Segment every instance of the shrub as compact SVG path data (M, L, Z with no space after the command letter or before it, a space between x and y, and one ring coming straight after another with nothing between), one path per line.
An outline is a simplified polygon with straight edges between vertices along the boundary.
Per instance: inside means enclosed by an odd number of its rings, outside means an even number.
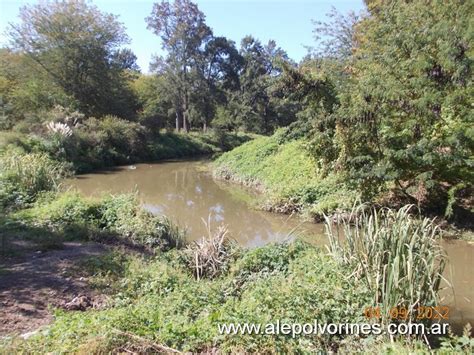
M138 160L146 155L145 132L143 127L137 123L132 122L121 119L114 116L106 116L100 119L90 118L79 125L74 130L72 136L63 138L61 144L61 148L55 150L58 151L64 150L63 159L74 163L75 168L80 171L89 170L93 168L123 164Z
M272 244L251 250L247 251L235 264L232 269L232 274L236 276L242 276L246 275L279 272L287 272L290 264L292 262L303 254L307 250L308 246L303 242L296 240L296 241L289 243Z
M0 131L0 152L6 150L10 146L16 146L21 147L24 143L25 140L27 140L27 136L21 133L12 131Z
M19 212L14 216L25 223L29 223L35 226L45 228L53 233L67 237L68 239L83 238L92 238L98 231L99 207L100 203L83 197L78 192L68 192L57 195L47 196L38 200L33 208Z
M168 219L154 215L150 212L141 207L136 194L125 194L123 195L109 196L103 200L99 207L100 221L100 227L105 230L116 234L122 238L150 248L158 248L179 247L184 244L184 233L170 221Z
M167 219L150 213L142 208L135 194L113 195L97 200L93 200L82 197L76 192L68 192L39 200L33 207L16 213L15 218L30 226L45 228L53 233L63 235L69 239L80 238L88 238L92 239L106 236L115 237L126 244L141 246L151 249L160 248L181 247L184 243L184 232Z
M45 153L31 153L27 154L13 150L9 150L0 157L0 204L4 207L11 205L20 206L33 202L41 192L55 190L59 187L60 181L68 173L65 164L52 160Z

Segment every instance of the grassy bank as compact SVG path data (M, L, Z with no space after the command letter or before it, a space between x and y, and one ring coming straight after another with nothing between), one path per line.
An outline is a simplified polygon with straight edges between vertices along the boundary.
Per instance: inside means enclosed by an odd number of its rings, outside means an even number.
M52 353L181 352L299 352L334 351L367 353L429 351L422 338L395 337L394 343L385 335L347 335L342 332L294 336L276 332L267 335L220 333L219 325L235 323L274 324L278 322L291 324L320 323L368 323L363 311L368 307L410 307L439 304L438 292L445 259L439 248L439 233L432 221L418 219L407 213L367 211L355 214L356 220L326 221L331 248L329 253L298 241L287 244L274 244L252 250L243 250L226 239L226 230L222 227L202 242L186 245L183 241L184 235L171 221L144 211L135 195L106 196L98 199L85 198L74 192L57 193L61 180L68 171L68 163L41 150L28 152L10 145L1 158L0 181L9 188L2 194L6 208L0 217L3 254L15 251L15 242L27 242L34 245L34 251L61 248L64 241L83 240L113 245L111 253L79 261L74 272L100 293L108 296L109 302L97 309L89 307L84 311L56 310L54 323L26 338L8 337L0 340L0 352ZM336 175L322 176L313 171L314 161L306 152L304 139L285 140L278 134L272 137L259 138L223 155L217 162L219 176L257 187L268 192L270 209L307 213L313 216L338 209L348 209L355 199ZM472 338L466 337L449 337L441 344L436 338L430 343L443 351L472 351ZM339 235L343 235L351 243L339 243ZM385 324L388 320L382 317L371 322ZM355 236L353 222L359 227Z
M296 211L313 218L321 219L323 213L330 213L339 209L343 210L350 209L358 197L357 193L348 189L341 178L335 174L331 174L324 176L316 171L316 162L305 149L306 139L287 140L283 138L284 131L280 131L270 137L260 137L220 156L214 163L214 177L239 183L247 186L251 186L267 193L262 206L269 211L288 213Z
M70 193L45 201L11 216L10 233L34 228L49 232L50 238L89 239L104 241L107 235L113 235L122 240L147 247L154 253L146 254L115 249L102 256L83 259L75 265L74 274L83 278L100 293L108 295L107 307L82 311L55 310L55 321L26 339L18 337L7 337L0 341L0 352L46 353L173 352L220 352L224 353L247 352L283 353L326 351L378 353L428 351L421 339L398 337L395 343L383 335L314 334L293 336L282 332L267 335L222 333L218 329L222 324L253 323L257 324L296 323L367 323L364 313L366 307L386 303L404 305L410 295L426 305L436 302L440 266L436 246L435 229L425 221L397 217L390 213L376 217L380 230L369 225L361 230L360 238L373 246L375 260L367 269L362 249L352 250L336 243L332 222L327 223L333 243L331 254L299 241L285 244L274 244L251 250L244 250L231 243L219 243L226 235L225 229L220 229L204 242L173 248L163 248L163 242L175 235L167 223L138 210L132 196L119 196L100 201L89 200ZM405 268L396 273L397 264L379 257L385 254L384 244L396 236L384 227L394 223L407 230L414 247L431 234L431 238L420 251L412 271ZM441 344L441 352L472 350L472 341L467 337L450 337ZM401 260L414 253L408 245L400 244L392 249L393 256ZM417 288L414 294L408 286L401 289L388 287L402 282ZM423 276L413 280L407 278L406 272ZM38 233L29 233L29 238L42 238ZM384 289L380 295L374 288ZM430 267L431 273L424 272Z
M242 322L269 323L278 319L288 322L311 322L316 318L326 322L335 319L347 319L355 322L363 320L358 310L363 308L369 296L364 288L346 280L342 275L342 269L316 249L300 244L289 245L271 246L241 253L237 256L226 273L217 279L196 281L181 252L168 253L149 260L114 253L83 264L82 272L91 275L96 285L113 285L114 306L108 310L67 313L57 311L55 323L45 332L41 332L26 341L17 340L4 348L32 352L69 352L86 351L90 353L117 351L170 351L174 349L181 351L212 351L218 349L225 352L246 351L308 351L325 348L329 349L339 337L318 337L296 339L283 335L266 336L244 335L219 335L217 324ZM360 347L355 340L347 346ZM317 306L313 300L319 300Z
M184 233L177 228L173 223L164 217L154 215L142 208L136 195L132 194L116 195L96 199L84 198L74 191L60 194L53 193L43 194L31 207L11 213L3 217L0 233L5 250L2 250L2 255L14 251L14 245L8 242L15 242L18 238L26 240L41 249L60 248L63 242L75 240L104 242L124 245L150 251L163 250L181 246L184 242Z
M184 134L169 132L148 132L145 127L137 123L127 121L110 116L100 120L90 118L74 129L70 135L47 132L28 133L5 131L0 131L0 154L13 150L19 150L25 153L44 153L54 160L67 163L73 172L85 172L100 168L139 162L218 154L230 150L251 139L254 135L219 131L211 131L207 133L195 132Z
M226 180L254 188L265 193L260 207L269 211L281 213L291 213L296 212L311 220L322 221L324 214L346 214L355 205L361 202L379 206L384 206L396 209L413 202L404 195L400 191L394 183L386 183L384 188L380 188L378 192L371 195L364 194L362 190L349 176L337 171L328 172L318 169L319 164L316 157L311 154L310 142L304 137L294 137L291 128L278 130L274 135L267 137L259 137L219 156L214 163L213 170L213 176L217 179ZM428 216L436 216L444 226L449 235L468 240L472 240L472 210L455 207L457 212L455 217L444 215L442 209L435 210L419 204L421 214ZM469 199L465 198L464 205L469 205Z

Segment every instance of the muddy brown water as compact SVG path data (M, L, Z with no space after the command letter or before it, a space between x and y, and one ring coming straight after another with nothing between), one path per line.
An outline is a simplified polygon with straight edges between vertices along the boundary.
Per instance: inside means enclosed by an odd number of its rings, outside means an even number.
M136 191L144 206L153 213L165 215L180 226L187 229L187 235L190 240L195 240L207 235L207 228L204 222L210 221L212 229L223 223L228 226L230 235L243 246L254 247L293 238L298 236L319 245L324 245L326 241L323 225L303 222L295 216L286 216L260 211L254 208L259 196L250 190L228 183L213 180L209 168L209 163L205 161L172 161L153 164L141 164L130 166L119 167L90 174L80 175L68 181L66 185L77 189L86 196L100 196L105 193L123 193ZM443 291L443 304L450 304L450 321L458 328L469 321L474 327L474 244L459 240L442 242L450 260L445 276L453 284L453 289Z

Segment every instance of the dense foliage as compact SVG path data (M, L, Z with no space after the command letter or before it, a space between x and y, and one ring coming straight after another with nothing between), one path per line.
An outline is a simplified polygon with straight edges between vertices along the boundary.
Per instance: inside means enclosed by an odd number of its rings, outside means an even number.
M116 18L81 0L69 0L24 7L20 13L20 23L10 25L11 46L0 51L0 87L3 112L1 126L25 133L50 131L67 133L75 131L67 140L51 137L50 152L53 157L77 162L79 170L143 159L173 156L150 150L163 128L190 131L212 127L219 132L238 129L268 134L283 126L290 126L286 137L310 142L302 144L314 159L310 164L316 176L335 175L365 200L392 204L415 203L426 211L461 221L472 216L473 147L472 84L472 3L459 0L452 3L436 1L431 5L423 1L369 1L366 13L342 15L333 10L327 22L315 22L316 49L297 66L273 40L265 44L251 36L243 38L239 47L224 37L217 37L206 23L205 14L190 0L163 1L156 3L146 21L150 30L160 37L164 54L151 62L151 74L141 74L135 64L133 53L120 47L128 42L125 30ZM66 118L59 119L51 113L59 103L65 108ZM119 119L136 119L136 123L127 123ZM56 28L69 29L59 33Z
M25 154L19 151L11 151L0 156L0 211L7 206L12 206L21 207L35 201L40 194L46 191L57 190L60 184L60 180L68 174L68 170L64 164L53 160L44 153L35 153Z
M398 207L407 203L416 204L421 213L435 213L456 222L472 223L474 211L473 191L474 119L472 107L473 22L474 4L468 1L366 0L367 12L345 16L332 11L329 22L314 23L319 46L297 65L272 39L265 44L250 35L243 38L238 48L232 40L215 36L198 6L190 0L163 1L155 3L145 23L161 40L163 56L152 59L150 74L141 73L130 50L122 47L129 42L123 25L85 0L52 0L21 8L19 23L9 25L10 46L0 50L0 237L25 238L46 248L60 247L67 238L120 244L151 257L114 252L79 265L86 278L111 296L111 304L99 311L57 312L54 324L28 339L2 338L5 352L169 352L174 350L200 352L364 352L429 350L416 340L387 343L387 337L327 335L293 337L282 335L218 334L218 323L271 323L277 319L290 323L319 322L364 322L362 310L369 305L414 307L421 302L431 306L437 301L444 261L433 220L414 218L407 209L347 212L359 199L372 205ZM227 152L216 161L214 176L252 186L265 192L264 209L277 212L305 214L313 219L326 217L331 256L301 242L268 246L245 252L226 240L227 231L223 226L216 234L181 251L183 233L169 221L144 210L134 195L86 199L75 193L58 193L61 179L68 174L122 164ZM447 351L473 351L469 329L463 337L446 339L441 346ZM254 137L239 130L267 135L238 146ZM346 243L339 243L338 232L343 231Z
M154 215L141 207L138 197L134 194L109 196L105 196L99 199L89 199L82 197L76 192L59 193L46 194L30 207L9 215L10 225L7 230L32 232L29 238L34 242L40 242L45 233L50 236L48 242L51 242L51 237L56 239L56 246L65 240L72 240L77 239L110 242L116 241L123 244L140 247L151 250L182 246L184 233L164 217ZM34 231L41 231L40 235L35 235Z
M388 188L395 188L399 195L413 203L442 212L447 208L447 215L453 214L450 205L458 201L458 209L469 209L468 196L472 192L473 150L474 145L472 105L472 19L473 3L462 1L449 2L435 1L432 5L422 1L390 1L386 2L371 2L368 13L357 25L353 39L352 54L343 61L349 74L346 78L346 83L337 94L337 106L331 115L315 118L315 132L312 136L314 154L321 158L327 169L340 169L369 197ZM460 202L462 198L465 203L462 207Z
M468 221L472 216L472 181L474 140L472 106L472 21L473 6L469 2L459 1L454 4L438 1L432 7L423 1L390 1L386 2L371 2L366 14L343 16L333 12L329 23L318 23L315 31L323 40L322 45L296 68L287 65L279 80L288 100L297 100L300 106L296 113L298 120L290 125L286 138L293 139L298 138L309 144L303 144L315 161L311 163L316 175L325 176L338 175L348 190L358 191L363 200L393 205L415 203L426 212L435 213L457 221ZM237 167L252 159L250 149L246 155L242 149L241 161L234 157L234 174L247 174ZM265 162L261 161L258 166L265 172ZM293 177L300 176L295 170Z
M102 13L95 7L84 1L52 1L52 2L23 7L20 12L21 24L11 25L10 34L14 48L24 55L34 64L33 69L45 72L50 80L63 89L64 93L73 100L78 109L89 115L118 114L128 117L134 116L134 100L133 95L126 82L124 71L135 68L135 57L131 51L119 48L128 41L123 25L118 22L116 16Z

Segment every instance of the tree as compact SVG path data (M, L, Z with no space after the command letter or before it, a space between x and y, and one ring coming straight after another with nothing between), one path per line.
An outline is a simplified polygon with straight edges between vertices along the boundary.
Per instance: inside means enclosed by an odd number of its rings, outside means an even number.
M437 208L445 208L455 192L467 188L474 179L472 161L474 141L472 106L472 78L473 50L472 15L474 11L472 2L457 0L449 2L439 1L428 3L422 0L408 1L397 0L385 2L370 1L370 15L357 26L358 46L355 51L350 69L350 82L339 96L341 104L336 121L338 141L341 147L339 161L358 185L369 192L393 183L406 198L421 205Z
M235 44L224 37L213 37L206 45L204 50L198 59L197 67L196 80L197 85L194 91L194 101L197 105L196 116L197 120L203 125L204 131L215 116L217 106L227 104L227 93L237 90L240 84L239 72L243 64L243 59L235 48Z
M192 89L192 72L197 73L197 59L202 53L202 49L212 37L212 31L205 23L205 17L195 4L188 0L176 0L172 5L167 1L154 4L152 14L147 18L148 28L161 38L163 49L168 52L167 58L157 58L154 65L158 72L167 75L169 90L173 93L176 118L176 129L188 131L189 127L190 104Z
M318 44L318 48L314 52L315 57L339 60L344 60L350 57L357 45L356 36L356 25L360 20L362 16L351 11L344 15L338 12L333 6L331 10L326 16L329 18L329 22L317 21L312 20L315 27L313 31L315 40Z
M171 128L174 124L174 110L172 104L172 99L169 93L165 76L154 74L140 74L134 81L132 85L139 104L138 117L139 122L153 131L159 132L159 129L164 128Z
M134 115L135 104L123 70L134 69L134 56L130 51L121 49L128 41L123 25L117 21L116 16L100 12L96 7L88 4L82 0L56 0L22 8L20 12L21 24L11 24L9 33L14 48L30 57L36 65L43 69L53 81L78 102L78 108L86 114L99 116L109 113L129 117Z
M0 127L4 128L8 128L18 123L32 113L48 111L56 105L64 105L62 106L74 105L74 100L66 95L63 90L50 80L47 74L42 70L37 70L33 67L30 59L21 53L16 53L6 48L0 49L0 117Z
M247 36L242 40L240 52L243 62L239 75L239 85L238 90L229 92L229 102L226 106L226 112L220 112L219 120L225 127L239 126L247 130L267 134L272 132L275 127L287 124L295 120L295 107L292 102L287 101L278 90L279 82L283 69L284 64L290 64L287 54L271 40L265 45L251 36ZM229 116L233 122L224 119L225 115Z

